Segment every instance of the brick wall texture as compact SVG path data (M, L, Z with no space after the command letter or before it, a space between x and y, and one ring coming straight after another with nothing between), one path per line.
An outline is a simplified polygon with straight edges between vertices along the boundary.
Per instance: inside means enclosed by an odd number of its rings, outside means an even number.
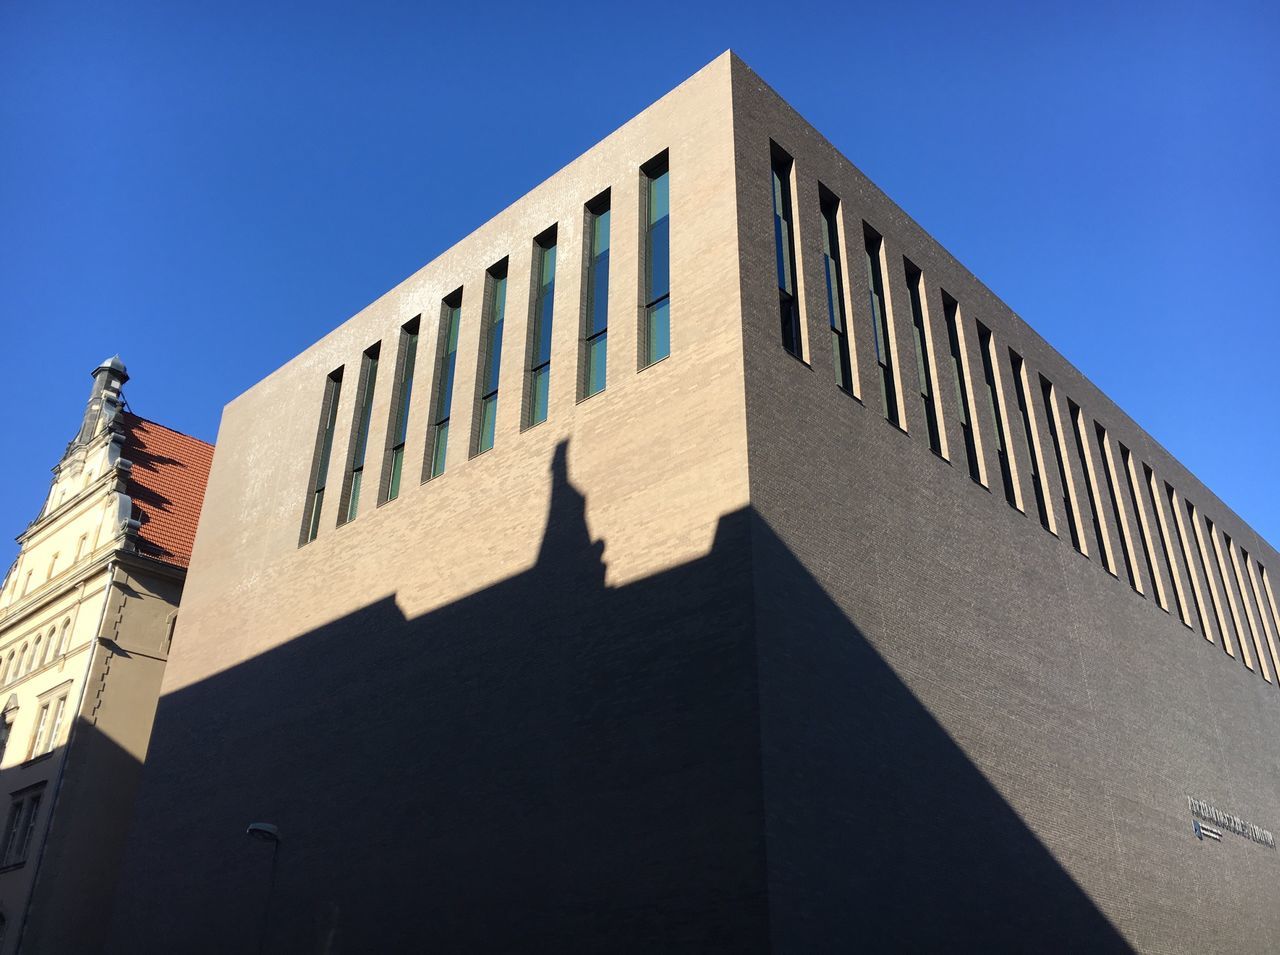
M1273 830L1280 825L1273 612L1261 568L1280 574L1279 556L870 183L733 55L727 53L226 408L108 940L109 951L847 951L1036 951L1265 952L1280 949L1276 850L1235 835L1196 839L1188 795ZM1121 495L1135 573L1131 587L1093 423L1105 425L1115 468L1148 466L1197 508L1198 534L1228 570L1213 569L1225 625L1189 604L1193 583L1177 552L1172 580L1156 539L1153 580L1136 528L1175 518ZM670 150L672 357L643 370L638 363L644 245L640 166ZM612 212L608 389L578 401L583 205L609 188ZM522 430L533 239L555 223L559 236L548 422ZM1026 359L1037 444L1052 454L1039 374L1054 382L1086 555L1072 548L1055 459L1040 466L1057 535L1040 527L1032 485L1032 458L1017 411L1010 346ZM469 458L485 269L507 257L509 281L495 448ZM769 169L771 142L791 155L805 357L781 348ZM419 485L442 300L461 286L463 303L448 464L443 476ZM827 318L818 183L840 199L846 307L855 353L857 398L836 388ZM402 495L376 505L399 327L422 317ZM880 233L903 427L880 413L862 254L863 220ZM361 353L383 342L359 515L335 526ZM903 255L921 269L947 459L928 448ZM326 377L346 369L318 538L298 546ZM942 289L957 300L986 488L970 480L949 369ZM990 328L1019 509L1006 503L975 322ZM1066 400L1080 406L1113 574L1096 543ZM255 820L280 826L279 848L244 837ZM1194 586L1208 597L1210 578L1193 558Z

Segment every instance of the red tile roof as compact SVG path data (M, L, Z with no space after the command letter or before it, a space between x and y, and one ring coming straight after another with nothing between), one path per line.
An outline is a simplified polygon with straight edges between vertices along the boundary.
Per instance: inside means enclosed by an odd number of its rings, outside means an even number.
M165 427L126 411L122 419L126 438L122 455L133 463L127 490L134 506L134 518L140 522L137 544L138 553L175 566L188 567L213 455L214 447L208 443Z

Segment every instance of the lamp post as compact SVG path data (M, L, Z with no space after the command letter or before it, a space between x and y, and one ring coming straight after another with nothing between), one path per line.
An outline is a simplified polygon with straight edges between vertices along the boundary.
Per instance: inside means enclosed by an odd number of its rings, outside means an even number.
M248 825L246 835L255 840L270 843L272 847L270 874L267 894L264 904L262 922L260 930L258 950L259 955L264 952L268 929L276 875L277 860L280 843L279 829L273 824L256 822Z

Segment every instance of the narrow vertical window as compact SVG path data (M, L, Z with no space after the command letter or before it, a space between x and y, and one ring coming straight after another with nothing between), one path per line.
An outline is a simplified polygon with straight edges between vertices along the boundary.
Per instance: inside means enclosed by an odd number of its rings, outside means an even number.
M357 389L357 400L355 404L346 475L344 480L343 497L344 505L340 510L340 523L347 523L357 516L362 487L369 429L378 368L380 345L376 343L364 352Z
M929 347L930 337L924 297L923 275L920 269L904 258L905 275L910 301L915 340L920 399L927 426L930 448L937 454L944 456L942 447L938 400L933 381L932 361Z
M1161 503L1154 474L1149 466L1142 464L1143 479L1155 519L1155 527L1158 535L1166 571L1171 584L1173 596L1180 618L1186 626L1192 627L1192 620L1188 611L1186 596L1182 586L1182 577L1176 570L1177 558L1173 549L1172 533L1170 530L1164 507Z
M1118 493L1114 465L1106 432L1100 422L1094 421L1094 433L1097 444L1101 469L1106 482L1112 515L1120 538L1122 556L1130 585L1136 592L1145 596L1141 583L1135 571L1133 549L1125 513L1126 508Z
M308 493L304 515L302 544L316 539L320 523L339 404L343 370L339 368L330 374L326 380Z
M1126 499L1131 507L1142 547L1142 552L1157 602L1161 608L1168 612L1168 601L1166 591L1157 569L1152 530L1140 495L1137 488L1137 473L1130 450L1120 442L1119 447L1121 461L1120 468L1124 475L1127 492Z
M1192 535L1196 545L1196 553L1199 559L1199 567L1207 584L1210 604L1221 636L1223 649L1231 656L1235 656L1232 636L1222 609L1222 599L1219 593L1219 586L1201 526L1199 514L1195 506L1189 501L1184 499Z
M529 338L529 354L526 426L536 425L546 420L548 414L552 332L557 249L557 228L553 226L534 241L531 331Z
M1270 662L1263 644L1264 635L1261 631L1258 615L1255 610L1254 602L1247 586L1235 543L1225 531L1221 535L1236 586L1244 612L1244 618L1265 680L1271 682Z
M1009 354L1019 414L1027 445L1030 464L1031 478L1039 520L1043 527L1052 533L1056 533L1051 512L1047 505L1048 489L1045 480L1043 455L1038 432L1034 422L1025 362L1018 353L1010 349Z
M1100 513L1092 459L1085 445L1083 427L1083 414L1078 405L1068 398L1068 411L1072 426L1077 454L1080 461L1086 489L1086 493L1094 535L1104 566L1110 573L1115 574L1109 543L1106 537Z
M864 254L870 314L873 329L874 351L878 372L882 409L886 419L895 425L900 425L897 401L897 390L893 367L892 345L890 329L890 320L884 286L882 265L883 249L883 238L864 222Z
M583 286L585 291L582 330L581 366L581 397L589 397L602 391L606 388L610 246L610 194L608 190L586 206L585 280Z
M37 794L28 799L27 804L25 825L22 833L20 845L18 849L15 861L21 861L27 858L36 825L39 810L41 803L41 796Z
M959 333L959 315L958 302L943 291L944 315L948 333L950 363L958 406L958 417L965 446L970 477L975 483L983 484L973 424L970 414L969 391L967 385L968 376Z
M1255 568L1255 563L1249 553L1242 547L1240 551L1263 629L1265 633L1278 681L1280 681L1280 650L1277 646L1277 639L1280 639L1280 633L1276 630L1280 627L1280 623L1274 615L1274 607L1269 608L1263 589L1259 584L1259 575ZM1273 612L1269 616L1269 609Z
M643 323L640 339L642 343L642 367L658 362L670 355L670 217L668 153L664 152L642 167L646 216L644 308Z
M415 318L401 328L392 398L391 411L379 498L384 502L398 498L402 480L410 403L411 399L419 336L420 318Z
M1176 491L1165 481L1165 499L1168 503L1183 560L1183 565L1191 585L1192 600L1201 624L1202 633L1207 640L1211 642L1215 640L1213 628L1208 617L1206 603L1200 584L1200 579L1195 572L1195 565L1192 548L1192 539L1186 528L1185 513L1182 508Z
M1081 537L1081 531L1073 501L1073 485L1066 464L1066 454L1063 442L1056 405L1053 385L1041 374L1040 379L1041 391L1046 413L1046 422L1050 435L1062 493L1062 501L1073 546L1080 553L1085 554L1086 550Z
M826 305L831 332L834 369L837 386L847 392L853 394L852 360L845 308L845 292L842 272L843 252L840 241L839 216L840 200L819 184L820 209L824 225L823 232L823 253Z
M793 208L791 190L792 158L775 145L771 143L771 157L776 271L779 296L781 338L784 349L799 358L803 358L803 350L795 255Z
M1272 616L1273 622L1277 631L1277 636L1280 640L1280 611L1268 572L1262 564L1258 563L1258 571Z
M1004 424L1004 414L995 369L996 355L992 332L979 321L977 325L979 337L979 348L987 397L987 404L993 433L996 439L996 449L1006 501L1011 506L1021 510L1015 484L1012 464Z
M1252 670L1254 666L1251 653L1242 624L1230 576L1224 558L1218 532L1212 520L1205 517L1204 522L1217 574L1222 586L1222 594L1245 665Z
M437 342L437 355L431 408L426 460L424 468L424 480L434 478L444 473L450 427L452 399L463 289L458 290L442 301L442 311Z
M486 278L486 298L482 316L482 332L477 383L477 406L473 454L480 454L493 448L495 439L506 294L508 260L505 259L488 270Z

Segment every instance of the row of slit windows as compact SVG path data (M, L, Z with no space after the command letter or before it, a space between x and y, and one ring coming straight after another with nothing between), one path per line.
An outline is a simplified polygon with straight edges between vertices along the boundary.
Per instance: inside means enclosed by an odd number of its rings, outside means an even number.
M643 234L639 320L639 360L643 369L671 355L670 276L670 206L668 154L666 150L640 167L640 215ZM611 189L583 205L582 291L578 341L577 398L585 399L605 391L608 379L611 219ZM534 238L521 424L524 429L544 422L549 415L558 231L555 225ZM507 294L509 259L505 257L485 272L470 457L492 449L496 440ZM449 441L463 289L459 288L442 300L422 475L424 482L444 473ZM409 412L421 326L421 315L402 326L396 351L389 426L378 490L379 504L399 497L403 479ZM382 349L380 341L363 352L356 382L351 435L338 498L337 524L344 524L357 517L365 491L368 442ZM301 537L304 544L317 538L324 513L333 446L344 383L344 368L337 369L326 378Z
M1063 397L1045 375L1032 375L1020 353L1009 347L1002 355L994 332L980 321L966 322L958 300L940 288L946 353L938 356L929 319L924 272L907 258L901 260L915 347L915 381L905 385L894 350L894 314L885 279L889 265L882 236L868 223L862 222L863 287L860 293L845 289L846 264L841 199L819 182L817 216L821 218L823 301L829 324L836 386L858 397L855 330L846 302L865 296L866 345L872 352L868 398L892 425L906 431L905 415L918 407L932 452L950 462L936 360L951 381L955 415L969 477L981 486L992 488L982 449L988 441L999 473L998 486L1009 505L1026 514L1031 504L1043 529L1060 536L1047 471L1056 471L1062 511L1073 548L1087 557L1098 559L1112 576L1124 576L1133 591L1147 598L1147 581L1158 605L1213 642L1219 635L1224 652L1280 684L1280 609L1266 568L1109 434L1101 422L1090 423L1075 401ZM781 345L793 356L805 361L804 325L798 273L794 159L771 141L771 177ZM1009 437L1021 431L1033 501L1023 500L1023 481ZM1038 421L1042 414L1048 441L1042 442ZM1119 547L1113 545L1108 527L1115 527ZM976 353L979 368L970 368L970 355Z
M61 654L65 653L70 637L71 623L69 618L62 623L60 635L56 625L50 627L47 634L38 633L18 646L11 648L0 663L0 686L6 686L53 661Z

